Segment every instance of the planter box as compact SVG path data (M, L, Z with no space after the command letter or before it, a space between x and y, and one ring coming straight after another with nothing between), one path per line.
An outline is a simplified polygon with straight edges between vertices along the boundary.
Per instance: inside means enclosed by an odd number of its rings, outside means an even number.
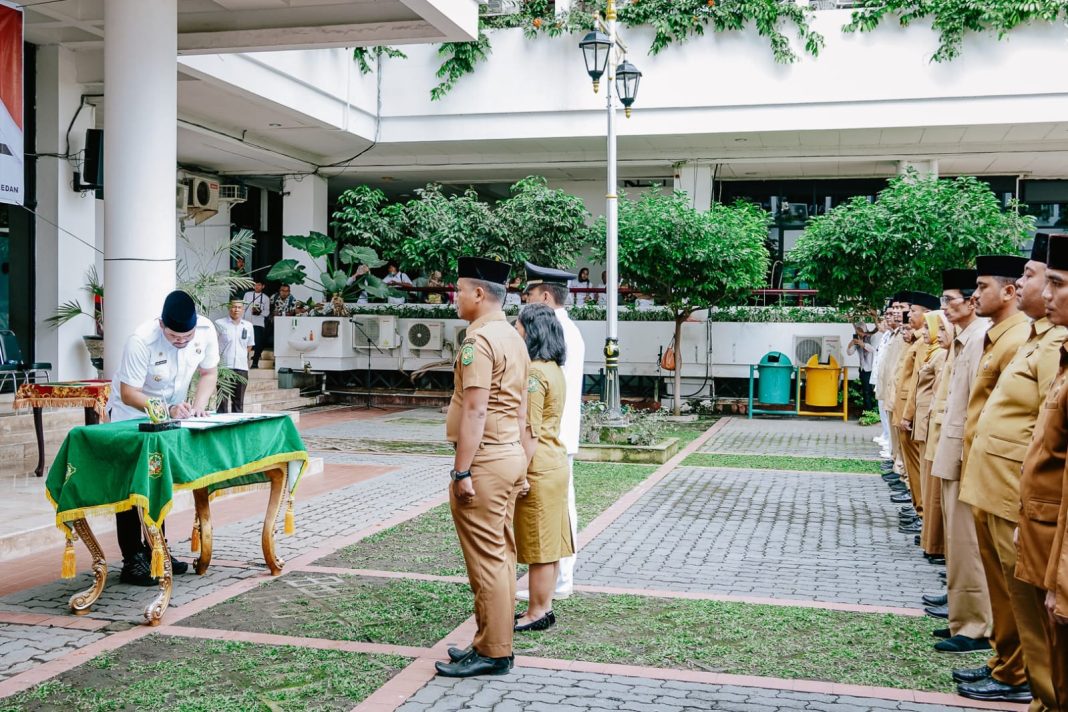
M669 415L661 416L665 422L674 423L692 423L697 421L700 415L696 413L690 413L692 414L678 415L680 416Z
M680 440L676 438L668 438L655 445L649 446L643 446L612 444L592 444L582 443L576 459L583 461L655 464L663 464L673 457L680 450Z

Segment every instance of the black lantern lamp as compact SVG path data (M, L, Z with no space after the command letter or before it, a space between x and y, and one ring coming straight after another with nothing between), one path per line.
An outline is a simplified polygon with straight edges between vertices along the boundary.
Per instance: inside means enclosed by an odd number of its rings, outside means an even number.
M599 88L599 80L606 70L612 43L607 34L597 31L587 33L579 45L583 52L587 71L593 82L593 88L596 94Z
M625 59L624 62L617 67L615 76L617 93L621 102L625 108L625 114L628 119L631 115L631 107L635 101L640 80L642 73L632 64Z

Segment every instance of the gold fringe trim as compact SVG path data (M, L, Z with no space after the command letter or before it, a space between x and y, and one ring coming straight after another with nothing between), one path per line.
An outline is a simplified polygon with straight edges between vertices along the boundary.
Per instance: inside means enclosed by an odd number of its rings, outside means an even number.
M152 548L152 552L150 570L150 576L157 579L163 577L165 572L164 565L164 555L162 546L158 539ZM162 536L162 533L157 536Z
M190 549L191 553L199 553L201 549L201 530L199 517L194 520L194 522L191 537Z
M31 399L18 399L13 402L13 409L18 410L35 407L60 408L74 408L79 407L88 408L92 408L102 417L105 409L96 398L33 398Z
M153 520L148 512L150 504L148 498L140 494L132 494L126 499L122 501L60 511L58 504L46 487L45 493L48 500L57 511L56 526L64 530L66 523L86 518L92 514L103 513L118 513L137 507L142 508L142 518L146 526L154 526L159 527L171 510L173 503L173 499L164 504L157 519ZM301 461L300 472L290 492L294 492L307 469L309 457L307 451L294 451L273 455L242 466L210 474L188 483L174 485L174 491L199 489L237 477L264 471L274 465L296 461Z
M76 555L72 536L68 533L66 540L66 544L63 556L61 570L61 579L71 579L75 577L76 573Z
M293 535L295 532L294 500L292 493L288 499L288 503L284 521L284 535Z

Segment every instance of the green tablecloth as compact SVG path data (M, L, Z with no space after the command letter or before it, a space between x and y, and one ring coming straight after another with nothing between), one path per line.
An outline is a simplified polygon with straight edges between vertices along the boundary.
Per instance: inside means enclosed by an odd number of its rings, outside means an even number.
M67 435L50 469L46 483L47 496L56 509L56 525L65 529L65 523L84 517L90 513L123 511L136 506L142 507L146 524L159 525L171 509L174 491L208 488L210 492L268 482L263 471L284 463L290 463L287 490L293 492L306 467L308 456L298 432L291 419L285 416L244 422L203 430L179 429L157 432L138 432L139 420L76 427Z

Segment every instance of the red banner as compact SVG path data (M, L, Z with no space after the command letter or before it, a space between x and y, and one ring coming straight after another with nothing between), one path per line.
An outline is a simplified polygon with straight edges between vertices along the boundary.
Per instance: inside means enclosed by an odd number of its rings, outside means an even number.
M0 4L0 202L21 205L24 201L23 74L23 14L21 10Z

